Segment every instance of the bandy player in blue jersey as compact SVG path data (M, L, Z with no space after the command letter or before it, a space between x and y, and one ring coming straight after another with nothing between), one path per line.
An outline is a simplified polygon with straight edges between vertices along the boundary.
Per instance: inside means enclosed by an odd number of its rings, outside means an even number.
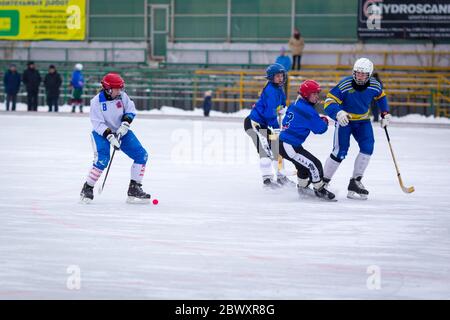
M276 63L268 66L266 70L266 79L268 80L261 93L257 101L254 105L249 115L244 121L244 128L247 134L251 137L254 144L260 157L260 168L262 175L264 187L274 189L284 186L296 185L278 170L278 163L277 159L279 154L278 139L280 131L280 125L277 118L285 112L286 98L283 88L287 75L286 71L282 65ZM276 180L273 180L273 169L276 173Z
M94 151L94 161L81 192L81 201L87 203L93 200L93 187L100 177L103 171L108 165L110 158L110 146L122 151L134 161L131 167L131 180L129 185L127 202L132 203L148 203L150 199L150 195L144 192L141 187L148 155L138 139L130 128L130 125L134 119L136 114L136 109L134 103L123 90L125 83L123 79L117 73L109 73L101 80L102 90L90 102L90 118L93 128L91 135L92 144Z
M328 119L318 114L314 107L320 101L319 94L321 90L319 83L313 80L305 80L300 86L298 91L299 95L294 103L289 106L283 121L283 127L279 138L280 142L280 153L282 157L292 162L296 166L298 181L297 187L300 195L313 195L326 200L332 200L336 197L333 193L326 189L326 184L323 180L323 169L320 160L308 151L302 146L312 131L315 134L322 134L326 132L328 127ZM308 186L313 185L313 190Z
M324 168L324 181L329 183L343 159L346 157L350 142L350 136L354 137L358 144L360 151L355 161L353 173L348 186L348 198L357 199L367 199L369 193L362 183L361 180L368 165L374 149L374 136L369 116L369 110L371 102L375 100L381 112L381 127L384 128L389 124L391 117L387 100L382 84L372 77L373 69L373 64L368 58L360 58L355 63L353 69L353 76L349 76L341 80L338 85L331 89L326 98L324 107L327 114L336 121L335 128L333 150L326 162Z

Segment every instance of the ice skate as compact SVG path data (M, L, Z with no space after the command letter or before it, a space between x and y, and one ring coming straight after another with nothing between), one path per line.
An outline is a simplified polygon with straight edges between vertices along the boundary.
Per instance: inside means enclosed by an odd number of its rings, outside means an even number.
M284 175L278 175L277 178L277 184L278 184L283 187L295 187L296 185L295 183L286 176Z
M350 179L350 181L348 187L348 193L347 198L359 200L367 200L369 192L365 188L361 181L362 177L361 176L354 178Z
M273 190L280 189L281 186L276 182L274 181L269 177L263 177L263 185L264 189L271 189Z
M317 185L314 186L314 191L316 196L324 200L331 201L337 201L335 198L335 194L326 189L326 185L328 185L322 181L322 182Z
M129 184L127 203L136 204L141 204L139 203L145 204L150 202L151 195L146 193L142 190L142 184L139 183L133 180L130 180L130 186Z
M305 179L300 179L299 177L297 187L297 191L299 195L301 198L306 197L313 197L315 196L315 192L314 191L310 186L311 183L310 182L309 178Z
M87 184L87 182L84 183L86 184L84 184L80 194L80 202L83 203L89 203L93 200L94 196L93 191L93 187Z

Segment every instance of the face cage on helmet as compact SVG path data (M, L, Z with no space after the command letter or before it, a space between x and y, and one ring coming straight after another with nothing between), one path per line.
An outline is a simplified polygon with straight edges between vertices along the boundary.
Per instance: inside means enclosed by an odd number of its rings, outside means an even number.
M102 86L106 93L110 95L112 94L112 90L115 89L120 89L120 93L119 94L123 93L125 90L125 85L122 86L122 88L105 88L102 83Z
M354 70L353 73L353 78L356 84L359 85L365 85L369 80L371 75L370 74L366 72L362 72ZM356 76L356 72L365 73L367 75L366 79L361 81L362 80L357 80Z

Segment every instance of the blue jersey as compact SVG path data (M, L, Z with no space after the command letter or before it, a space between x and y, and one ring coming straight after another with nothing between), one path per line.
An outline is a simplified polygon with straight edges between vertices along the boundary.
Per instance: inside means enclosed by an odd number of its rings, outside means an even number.
M250 119L258 123L263 127L271 126L273 128L279 128L279 125L277 117L277 108L285 106L286 102L286 97L282 87L269 82L264 88L258 100L252 109L250 115Z
M280 136L280 140L296 147L300 146L307 138L311 131L316 134L321 134L327 131L328 126L320 117L318 113L311 104L302 98L301 98L289 106L286 112L286 114L283 120L283 127Z
M292 63L290 57L285 55L282 55L278 56L275 62L281 65L285 68L286 72L290 71Z
M81 72L82 71L76 70L72 73L72 76L70 84L75 88L83 88L84 84L84 78Z
M370 81L366 88L360 91L355 90L352 84L353 77L349 76L341 80L338 85L331 89L327 96L324 106L325 111L332 119L336 120L336 115L339 111L343 110L350 114L351 118L350 121L367 120L369 119L369 111L372 100L375 100L381 112L389 111L389 109L386 97L382 84L373 77L370 78Z

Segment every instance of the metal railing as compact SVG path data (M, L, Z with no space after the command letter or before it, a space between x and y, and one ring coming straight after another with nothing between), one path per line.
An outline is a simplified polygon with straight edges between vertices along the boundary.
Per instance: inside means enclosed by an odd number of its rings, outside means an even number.
M438 74L434 73L403 73L387 72L380 75L389 100L389 104L399 114L404 113L401 108L406 108L407 114L413 109L422 108L424 114L433 114L437 116L444 113L443 110L448 110L450 106L448 102L450 89L449 73ZM234 110L239 110L251 106L257 99L266 81L262 72L249 71L196 70L196 82L208 76L227 77L234 80L229 85L216 87L214 97L215 103L230 104L235 104ZM322 86L322 97L344 77L348 75L348 72L337 71L329 72L300 72L290 72L286 88L287 104L296 99L298 87L303 80L310 78L317 80ZM211 88L197 83L194 87L193 106L196 107L203 99L201 93ZM318 104L323 105L323 101Z
M34 47L0 46L0 56L1 60L18 61L33 61L57 63L84 62L111 64L132 63L143 64L147 63L147 49L143 48L116 48L112 47L108 48L76 48Z
M266 83L263 70L255 71L246 70L234 71L212 70L167 70L142 68L122 69L121 74L125 79L127 92L135 102L138 109L147 110L158 108L164 105L190 110L201 106L205 91L213 90L213 97L214 109L226 112L233 112L251 107L256 101L262 89ZM426 115L433 114L437 116L449 116L450 104L450 72L437 73L429 72L418 72L414 73L389 71L379 73L394 114L401 115L411 112L419 112ZM344 77L348 75L350 71L327 71L318 70L310 71L291 72L288 81L286 88L288 103L296 99L298 86L304 79L315 79L320 83L323 89L321 98ZM100 69L85 73L86 84L83 96L85 105L100 90L100 79L110 67ZM66 103L70 100L71 94L68 84L70 77L70 71L62 71L64 81L61 91L60 102ZM40 105L45 105L45 91L41 84L40 97ZM19 96L19 101L24 102L26 94L22 85L22 91ZM0 91L2 95L3 89L2 85Z
M329 50L325 51L317 50L305 50L302 57L318 55L335 57L335 64L313 65L303 64L302 68L308 69L329 68L347 69L348 65L344 63L343 56L357 57L362 55L367 56L377 56L383 60L382 64L376 68L380 69L420 70L438 71L443 70L450 71L449 63L444 66L435 65L440 57L450 61L450 51L418 51L406 50L402 51L384 50ZM166 62L161 64L161 66L180 65L188 65L208 67L221 66L238 66L246 68L264 66L271 62L259 63L255 63L258 59L254 56L265 56L263 55L275 56L279 54L279 50L269 50L259 51L255 50L229 49L190 49L170 48L167 51L167 56L171 53L198 53L195 57L203 60L192 62ZM420 66L405 66L389 64L393 56L416 56L419 58L428 57L429 64ZM232 56L234 61L231 63L223 63L215 61L211 61L211 57L215 54L220 54L221 56L228 55ZM322 59L328 61L331 59Z

